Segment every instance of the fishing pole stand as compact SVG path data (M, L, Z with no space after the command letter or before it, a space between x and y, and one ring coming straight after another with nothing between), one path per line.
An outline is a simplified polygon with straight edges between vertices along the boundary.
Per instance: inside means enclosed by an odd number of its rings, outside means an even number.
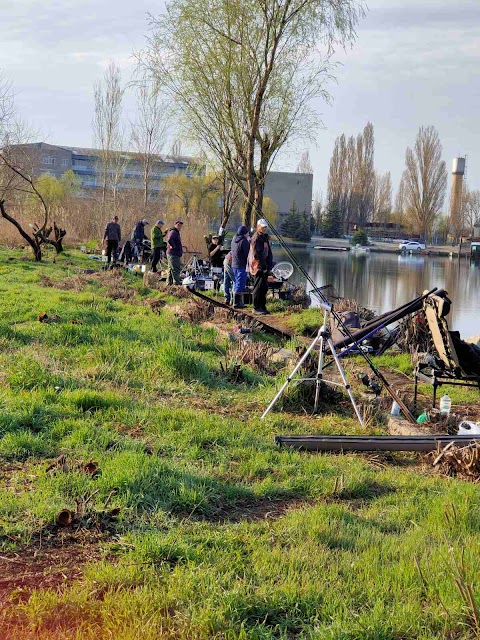
M327 347L332 356L343 383L328 380L328 384L335 386L344 387L349 397L356 415L361 425L364 426L363 418L356 403L350 384L348 382L346 375L334 346L330 331L329 319L333 309L332 305L322 302L321 306L324 310L324 314L323 323L319 329L316 336L286 380L261 417L261 420L265 418L275 405L283 394L285 390L292 381L300 383L305 382L315 382L315 396L313 413L317 412L320 397L321 385L323 381L323 371L325 367L325 357L327 353ZM300 378L296 378L296 374L300 369L311 353L318 345L318 364L315 377Z

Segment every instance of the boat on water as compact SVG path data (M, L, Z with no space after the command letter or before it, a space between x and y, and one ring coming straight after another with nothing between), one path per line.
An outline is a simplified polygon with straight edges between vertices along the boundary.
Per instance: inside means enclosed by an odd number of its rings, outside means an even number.
M366 246L364 246L357 244L356 246L352 247L352 249L351 250L357 253L368 253L370 252L370 248Z

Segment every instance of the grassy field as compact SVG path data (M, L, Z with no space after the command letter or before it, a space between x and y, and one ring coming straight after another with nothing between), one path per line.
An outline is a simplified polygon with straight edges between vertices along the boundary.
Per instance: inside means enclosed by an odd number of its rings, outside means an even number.
M219 364L227 362L228 339L211 328L201 328L175 316L173 295L147 289L137 276L84 275L95 263L73 253L35 265L19 251L0 252L0 545L0 639L154 639L163 638L384 640L480 637L478 562L480 547L480 497L477 485L435 475L414 456L318 455L276 449L272 438L279 433L362 433L345 403L327 405L320 418L294 412L294 400L262 422L259 417L286 372L279 367L275 377L245 366L241 385L227 382ZM408 372L408 357L384 357L382 364ZM73 523L63 528L55 524L60 512ZM297 327L309 326L314 320L310 310ZM154 313L147 301L156 298L161 311ZM46 312L53 323L38 322L39 313ZM456 402L478 398L461 392ZM368 430L382 433L382 427L371 423Z

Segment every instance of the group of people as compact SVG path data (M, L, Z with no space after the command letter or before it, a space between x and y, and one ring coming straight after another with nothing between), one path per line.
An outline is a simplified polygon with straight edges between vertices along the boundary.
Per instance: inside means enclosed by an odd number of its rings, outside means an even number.
M244 298L249 273L254 277L253 294L254 313L260 315L268 314L266 307L266 297L268 289L268 277L273 265L273 258L268 232L268 222L261 218L257 223L256 229L250 238L249 229L244 225L240 226L232 241L230 250L225 256L219 236L214 236L208 250L212 268L224 269L224 290L226 302L236 308L241 309L245 307ZM163 251L166 253L168 266L167 277L167 285L181 285L181 259L183 252L181 233L183 222L179 219L170 230L163 231L164 221L158 218L151 231L152 265L151 270L155 273ZM118 248L121 241L121 230L118 216L114 216L105 228L103 243L106 248L107 264L116 262ZM137 248L146 239L145 226L149 224L147 219L138 221L132 235L132 240Z
M258 315L265 315L269 313L266 307L266 298L268 290L268 277L273 265L273 257L268 232L268 222L264 219L260 219L257 223L256 231L249 238L249 229L244 225L240 226L232 241L231 249L225 256L223 265L224 269L224 286L225 300L227 304L233 304L234 308L241 309L245 307L244 296L249 272L254 277L253 293L253 312Z
M162 252L166 252L168 267L167 284L181 284L181 258L183 254L183 247L180 234L184 221L177 220L174 226L168 230L163 231L164 221L159 218L151 229L151 238L152 260L151 270L156 273L158 265L162 256ZM122 237L118 216L115 215L105 228L102 244L106 247L107 267L116 263L119 245ZM134 254L139 255L140 248L147 237L145 233L145 226L149 224L148 219L142 219L136 223L132 236Z

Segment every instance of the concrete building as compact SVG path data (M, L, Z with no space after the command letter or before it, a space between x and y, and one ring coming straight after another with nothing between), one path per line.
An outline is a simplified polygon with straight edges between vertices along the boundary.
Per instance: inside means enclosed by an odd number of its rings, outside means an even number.
M36 176L47 174L60 178L67 170L71 170L79 178L82 189L93 189L102 187L102 166L100 160L100 151L95 149L52 145L42 142L15 146L15 151L24 154L31 166L32 173ZM193 175L193 169L194 158L186 156L162 156L154 160L150 176L150 188L152 200L160 192L162 180L172 174L177 173L183 173L188 176ZM143 165L137 154L126 152L120 152L116 159L116 165L119 170L119 181L118 188L143 188ZM205 166L196 167L195 171L203 175L205 171Z
M302 212L305 211L310 215L312 210L313 184L313 175L300 173L271 171L268 175L265 184L264 195L270 198L275 203L278 208L278 222L280 226L283 217L287 215L294 201L297 209Z

